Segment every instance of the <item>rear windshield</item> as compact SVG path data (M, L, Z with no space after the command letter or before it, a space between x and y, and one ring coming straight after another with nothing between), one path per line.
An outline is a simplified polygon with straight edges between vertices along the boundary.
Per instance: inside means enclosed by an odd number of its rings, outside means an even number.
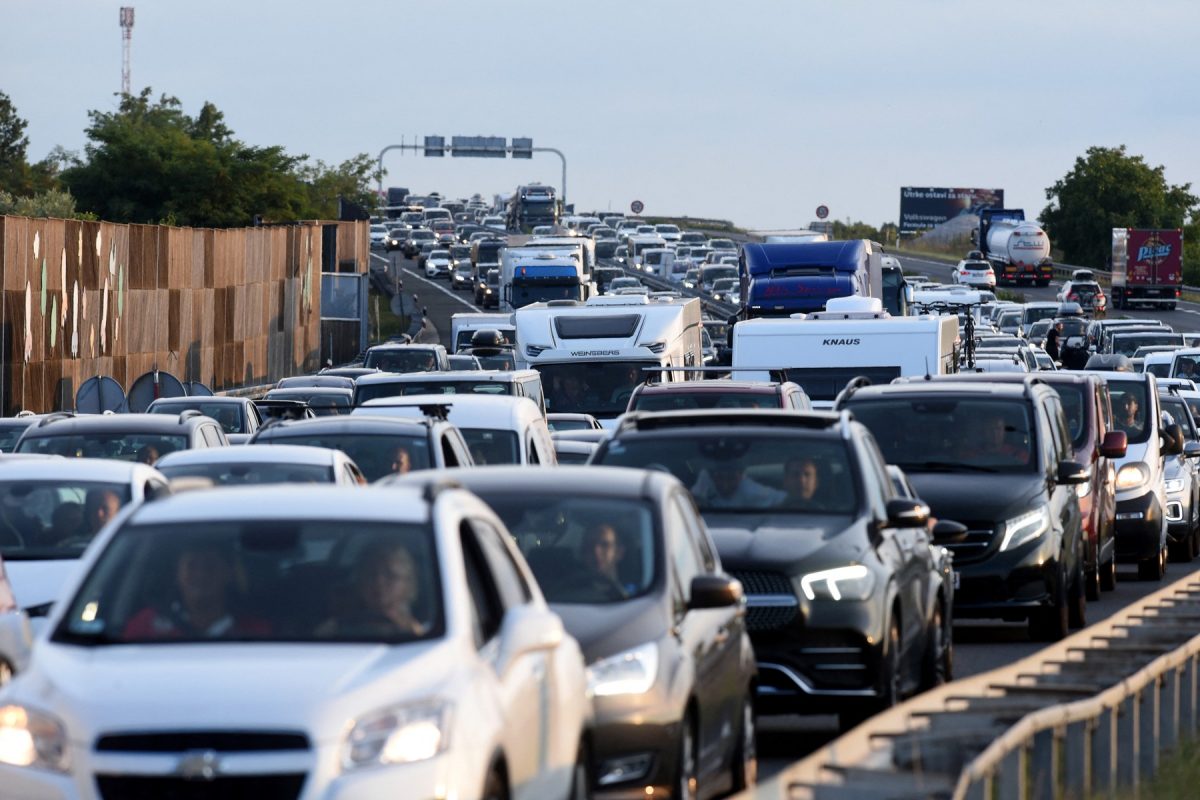
M212 463L160 467L160 471L169 478L194 477L210 479L216 485L256 485L286 483L334 483L333 469L329 466L277 462L249 463L237 462L224 464Z
M731 390L727 391L702 391L671 393L642 393L635 398L630 411L641 411L654 412L675 410L765 408L780 408L780 400L778 394L759 391Z
M217 421L227 434L232 433L238 434L247 433L241 407L230 403L219 403L207 402L202 399L198 399L193 401L189 401L154 404L148 409L149 413L177 415L183 411L192 409L200 411L200 413Z
M379 369L386 372L409 372L434 371L438 369L437 358L434 351L425 349L416 348L409 350L372 350L367 353L364 366Z
M186 435L171 435L98 432L94 433L42 436L22 439L16 452L89 458L104 458L131 462L138 461L152 465L160 457L177 450L188 449L188 439Z
M374 481L389 474L429 469L431 464L428 440L424 436L377 433L360 433L320 434L284 429L280 432L260 433L255 439L256 444L302 445L341 450L354 461L368 480Z
M461 381L420 381L385 383L361 385L356 388L356 404L361 405L369 400L381 398L432 394L436 395L471 394L504 395L514 394L513 384L505 381L479 381L463 380Z

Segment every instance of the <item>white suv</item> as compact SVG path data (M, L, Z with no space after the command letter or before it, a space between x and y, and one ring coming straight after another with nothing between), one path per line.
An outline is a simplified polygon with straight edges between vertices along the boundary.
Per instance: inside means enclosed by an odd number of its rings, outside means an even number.
M203 787L216 796L323 798L452 797L568 798L587 792L584 733L593 718L580 648L548 605L501 521L476 496L459 489L260 487L187 492L124 511L97 539L38 642L32 666L0 691L0 782L5 797L166 797Z
M953 273L953 282L963 285L988 289L994 291L996 287L996 278L993 267L986 261L964 259L959 262Z

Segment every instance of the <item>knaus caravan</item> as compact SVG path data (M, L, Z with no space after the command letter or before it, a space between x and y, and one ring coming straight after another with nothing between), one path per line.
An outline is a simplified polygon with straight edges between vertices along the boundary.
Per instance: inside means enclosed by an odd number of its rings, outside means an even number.
M749 380L770 380L772 370L785 370L786 379L801 384L816 408L828 408L849 381L862 375L875 384L886 383L897 377L946 374L958 372L959 328L957 316L890 317L878 298L846 297L830 299L824 312L780 318L759 318L738 322L733 329L733 378Z

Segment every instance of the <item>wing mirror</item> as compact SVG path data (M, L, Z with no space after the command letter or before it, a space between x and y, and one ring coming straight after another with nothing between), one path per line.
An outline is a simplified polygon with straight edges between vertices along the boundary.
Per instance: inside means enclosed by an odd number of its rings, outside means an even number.
M939 520L933 527L932 534L934 542L942 545L959 543L965 540L969 529L963 524L950 520Z
M724 608L739 605L743 598L743 589L740 582L726 575L718 575L707 574L694 577L690 586L690 593L689 610L695 610Z
M1090 468L1084 465L1074 461L1066 460L1059 462L1057 472L1057 481L1062 484L1069 485L1075 485L1087 483L1091 478L1092 473Z
M905 498L895 498L887 502L887 527L903 528L912 527L924 527L928 522L930 515L930 508L921 501Z
M1184 443L1183 455L1188 458L1192 458L1200 456L1200 442L1190 441Z
M1126 432L1122 431L1108 431L1104 437L1100 449L1101 455L1107 458L1121 458L1126 455L1128 444L1128 438Z
M564 637L564 626L558 615L545 609L528 606L518 606L508 610L503 619L500 635L500 644L499 671L502 675L512 663L521 656L542 651L551 650L559 646Z

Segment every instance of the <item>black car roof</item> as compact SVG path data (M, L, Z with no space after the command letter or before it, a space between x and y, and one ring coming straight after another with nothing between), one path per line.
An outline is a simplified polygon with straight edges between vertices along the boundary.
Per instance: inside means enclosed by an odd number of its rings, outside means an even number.
M75 415L63 412L48 415L37 422L25 435L31 437L67 435L96 432L149 432L167 434L189 431L198 424L205 421L216 424L212 419L193 411L185 411L178 415L143 413L90 415Z
M672 431L681 430L690 434L697 428L717 428L728 433L732 429L763 428L778 433L787 430L791 432L804 431L812 432L831 431L850 422L849 415L836 412L798 412L789 410L757 409L722 409L718 410L696 410L653 412L633 412L625 414L613 434L614 437L650 431Z
M427 483L442 481L457 483L470 491L478 492L513 491L562 494L569 497L590 496L647 498L666 490L678 483L677 479L665 472L624 467L602 467L575 465L562 465L554 469L553 481L549 481L535 470L520 466L493 466L462 468L421 474L415 473L404 479L387 479L386 483L409 484L414 482Z
M861 398L868 398L892 395L949 394L972 395L990 395L1018 399L1024 397L1027 389L1035 389L1041 385L1048 391L1054 391L1033 376L1024 372L1022 381L994 382L986 379L974 381L918 380L911 383L897 383L875 386L865 386L857 389L845 399L847 403Z
M334 417L321 417L308 419L275 421L260 429L255 435L255 440L279 436L304 434L319 435L346 434L385 434L390 433L427 431L436 425L438 420L410 418L357 415L347 415Z

